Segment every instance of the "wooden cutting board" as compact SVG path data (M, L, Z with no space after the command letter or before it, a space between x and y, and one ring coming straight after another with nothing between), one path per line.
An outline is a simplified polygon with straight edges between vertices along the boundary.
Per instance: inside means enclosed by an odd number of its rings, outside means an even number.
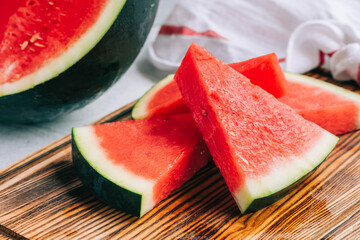
M306 181L284 198L271 206L255 213L244 215L240 213L225 184L218 170L212 165L205 167L190 180L158 205L150 212L140 219L114 209L97 200L84 188L73 169L71 159L71 137L67 136L20 161L0 172L0 239L42 239L46 240L57 239L216 239L360 239L360 131L341 136L336 148L316 171ZM130 119L131 104L98 121L99 122ZM311 76L331 81L328 77L312 71ZM346 88L359 91L355 84L347 83Z

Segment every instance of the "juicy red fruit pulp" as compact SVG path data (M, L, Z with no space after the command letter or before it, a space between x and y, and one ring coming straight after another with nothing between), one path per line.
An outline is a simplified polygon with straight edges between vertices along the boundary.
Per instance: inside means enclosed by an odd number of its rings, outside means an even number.
M42 67L46 62L59 55L78 39L94 24L108 0L68 0L64 1L56 0L0 0L0 84L9 83L14 82Z
M102 149L113 165L122 167L127 171L135 175L155 183L154 188L154 201L158 202L167 196L172 190L177 188L185 181L189 179L193 174L207 163L209 159L209 154L195 123L190 114L177 114L172 116L141 120L117 122L97 125L93 127L96 136Z
M256 85L251 84L250 80L216 58L203 48L194 43L190 47L174 77L177 83L185 101L188 105L213 158L214 162L219 168L231 192L235 192L242 187L246 179L253 179L270 174L273 168L290 163L295 158L299 158L319 140L323 130L315 124L305 120L291 108L279 102L271 95Z
M286 104L292 108L304 118L317 124L328 131L336 135L340 135L357 129L358 107L355 102L345 99L345 98L330 92L325 91L318 87L314 87L299 83L289 81L288 84L289 90L289 94L278 99L280 101Z
M185 113L189 112L187 105L183 102L181 94L175 81L171 81L170 83L158 91L156 94L158 97L153 98L148 102L147 110L151 116L162 116L181 113Z

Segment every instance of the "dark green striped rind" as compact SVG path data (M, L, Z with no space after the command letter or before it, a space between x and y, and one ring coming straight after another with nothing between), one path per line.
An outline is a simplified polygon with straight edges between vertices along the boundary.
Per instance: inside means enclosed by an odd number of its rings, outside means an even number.
M73 165L84 186L92 192L96 198L115 208L133 215L139 217L141 216L141 210L142 196L126 189L116 184L109 180L104 176L100 174L89 164L87 160L82 154L78 147L74 137L74 133L72 133L72 155Z
M38 122L51 120L58 117L63 114L82 107L98 97L121 77L129 67L136 57L141 49L151 28L156 12L159 0L127 0L118 17L103 38L84 57L61 74L34 87L15 94L0 97L0 122Z
M286 196L289 193L296 188L308 178L315 170L314 168L314 170L310 172L304 176L294 183L283 189L282 190L267 196L260 198L254 200L250 205L244 212L243 214L245 214L258 211L259 210L269 206Z
M249 206L242 214L246 214L258 211L273 204L286 196L300 185L313 174L316 170L327 157L329 155L325 155L327 156L322 160L320 164L318 165L312 170L300 178L295 182L291 184L287 187L281 190L270 195L255 199L253 201Z

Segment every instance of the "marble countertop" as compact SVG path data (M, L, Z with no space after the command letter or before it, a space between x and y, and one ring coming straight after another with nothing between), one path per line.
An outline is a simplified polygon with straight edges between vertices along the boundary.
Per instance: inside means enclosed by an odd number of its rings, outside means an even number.
M131 102L135 101L155 83L170 73L159 71L148 62L147 57L147 46L156 35L157 31L175 5L178 0L160 0L160 2L156 18L153 26L146 43L135 61L129 69L116 84L96 100L85 107L51 122L36 124L0 124L0 170L15 162L59 139L69 134L72 127L87 125Z

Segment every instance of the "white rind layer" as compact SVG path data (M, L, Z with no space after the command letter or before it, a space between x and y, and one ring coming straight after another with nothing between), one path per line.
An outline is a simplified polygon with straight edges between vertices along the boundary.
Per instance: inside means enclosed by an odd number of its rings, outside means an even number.
M117 185L130 191L138 194L142 196L140 216L151 210L155 206L154 198L153 194L154 182L148 180L136 175L131 173L121 166L112 164L111 160L108 159L102 149L94 132L92 127L80 127L78 128L74 128L74 135L75 141L79 150L83 156L91 166L95 170L104 177Z
M173 81L174 74L171 74L161 80L143 95L135 105L132 112L132 118L135 119L143 119L148 117L147 108L149 100L153 99L153 94L158 92L161 89Z
M26 90L53 78L57 76L78 61L90 51L102 38L111 26L119 14L124 5L127 0L108 0L108 2L104 8L95 24L90 28L87 31L81 38L72 45L61 55L51 60L35 72L25 76L21 79L12 83L6 83L0 86L0 97L3 96L17 93Z
M273 162L282 162L281 166L273 166L269 173L259 177L246 179L244 185L233 194L236 202L242 212L244 212L251 204L254 200L266 197L278 192L293 184L322 163L322 162L336 145L338 141L338 137L324 130L317 143L310 148L303 156L294 156L284 161L282 160L277 160Z
M337 95L342 97L343 98L353 102L357 105L358 110L358 114L356 122L356 129L360 128L360 94L350 91L346 89L327 82L323 81L307 76L299 74L285 72L285 76L288 81L300 83L311 86L318 87L329 92Z

